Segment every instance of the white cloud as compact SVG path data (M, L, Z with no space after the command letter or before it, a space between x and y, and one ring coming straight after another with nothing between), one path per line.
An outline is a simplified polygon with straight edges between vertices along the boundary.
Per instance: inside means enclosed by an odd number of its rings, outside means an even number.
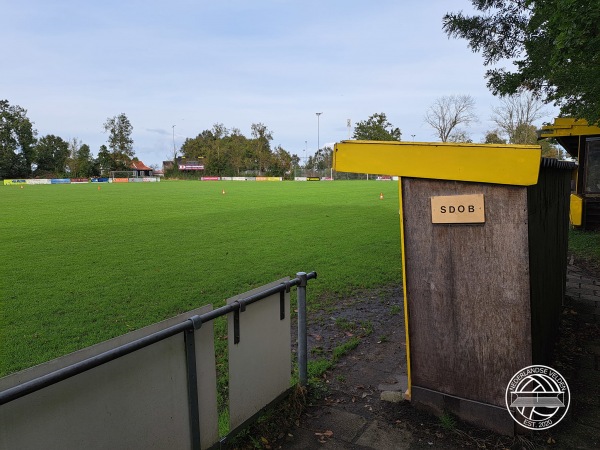
M5 70L0 73L1 96L25 108L41 134L57 134L64 138L79 137L95 151L107 141L101 127L105 120L124 111L134 127L133 137L137 156L147 164L160 163L172 150L172 125L176 124L176 145L219 122L249 135L252 122L263 122L274 132L274 141L290 151L303 153L305 145L316 150L317 128L316 111L324 112L320 119L320 142L330 142L347 138L346 119L358 122L377 112L385 112L392 123L402 129L405 137L415 133L417 140L431 140L434 136L421 120L427 108L438 96L465 93L475 97L481 122L472 128L472 134L482 135L489 126L490 105L498 103L486 89L481 57L471 53L465 42L447 38L441 29L444 12L470 9L470 1L399 2L392 0L347 2L342 0L293 2L277 0L211 2L189 0L129 2L110 0L103 2L53 1L38 0L4 5L0 40L12 43L4 48Z

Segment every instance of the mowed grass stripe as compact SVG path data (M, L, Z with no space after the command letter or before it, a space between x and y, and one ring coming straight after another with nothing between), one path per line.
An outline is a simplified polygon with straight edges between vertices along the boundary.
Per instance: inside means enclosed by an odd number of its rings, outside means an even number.
M317 270L320 278L309 287L309 306L318 307L318 297L325 292L342 294L357 288L401 281L397 182L347 182L337 181L315 183L173 182L122 184L81 185L27 186L23 189L12 186L0 187L0 241L3 254L0 272L2 288L0 311L2 353L0 375L7 374L144 326L207 303L220 306L226 298L300 270Z

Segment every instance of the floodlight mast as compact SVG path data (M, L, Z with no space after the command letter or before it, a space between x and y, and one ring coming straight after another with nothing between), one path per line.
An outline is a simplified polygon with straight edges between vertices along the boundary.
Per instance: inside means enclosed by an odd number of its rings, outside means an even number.
M318 121L318 139L317 152L319 151L320 147L320 114L321 116L322 112L317 112L316 114Z
M176 156L175 140L174 133L174 129L176 125L172 125L172 129L173 143L173 159L175 162L177 155Z
M317 154L320 149L320 116L322 113L323 112L318 112L316 113L318 125L318 136L317 143L318 141L317 148Z

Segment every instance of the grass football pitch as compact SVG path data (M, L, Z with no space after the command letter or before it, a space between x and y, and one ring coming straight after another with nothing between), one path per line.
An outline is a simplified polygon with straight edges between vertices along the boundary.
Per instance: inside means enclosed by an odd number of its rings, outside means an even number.
M0 243L3 255L0 265L0 376L28 367L209 303L220 307L226 298L299 271L318 271L318 279L308 284L309 307L318 307L318 297L326 293L340 295L358 288L401 282L401 260L398 215L398 187L396 182L357 181L313 182L180 182L153 183L11 186L0 186Z

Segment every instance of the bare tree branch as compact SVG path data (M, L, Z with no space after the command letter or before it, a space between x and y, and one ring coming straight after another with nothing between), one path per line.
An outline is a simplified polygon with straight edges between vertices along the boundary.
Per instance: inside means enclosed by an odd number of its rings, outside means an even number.
M469 95L452 95L438 98L434 103L427 111L424 118L425 122L433 128L436 132L437 137L443 142L447 142L455 129L460 125L468 126L469 124L479 121L474 112L475 106L475 100Z
M544 105L540 99L534 93L525 91L511 96L506 96L501 99L501 106L492 108L493 114L491 118L502 132L507 136L509 143L520 143L521 139L517 136L519 130L533 125L533 122L545 116Z

